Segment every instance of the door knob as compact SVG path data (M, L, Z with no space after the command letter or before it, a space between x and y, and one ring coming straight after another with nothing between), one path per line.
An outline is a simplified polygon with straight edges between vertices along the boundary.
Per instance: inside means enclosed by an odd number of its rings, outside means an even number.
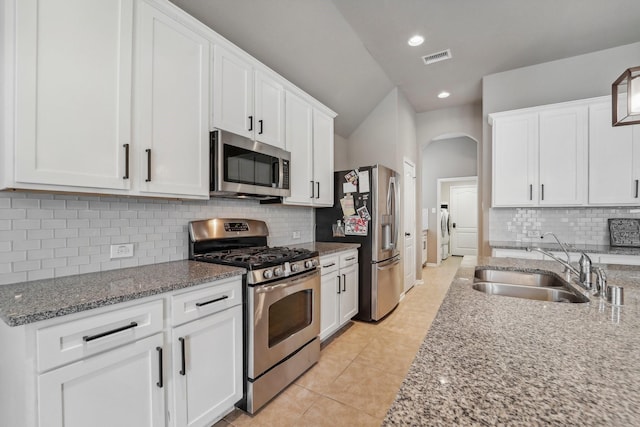
M408 237L411 236L411 233L407 232L403 233L406 234L404 235Z
M455 221L452 225L453 228L456 228L456 224Z

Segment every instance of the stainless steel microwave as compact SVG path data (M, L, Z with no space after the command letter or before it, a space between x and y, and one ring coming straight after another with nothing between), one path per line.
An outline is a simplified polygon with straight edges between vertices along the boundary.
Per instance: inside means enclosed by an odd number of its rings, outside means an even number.
M212 196L271 198L290 196L290 153L279 148L258 142L232 133L219 130L210 133L210 192Z

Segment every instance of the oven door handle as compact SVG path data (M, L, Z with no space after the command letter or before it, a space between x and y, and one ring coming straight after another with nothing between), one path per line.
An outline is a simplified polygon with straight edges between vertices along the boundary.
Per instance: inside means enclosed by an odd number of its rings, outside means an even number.
M286 288L295 286L308 280L309 279L319 275L319 271L317 269L313 271L300 276L295 276L294 280L272 285L268 285L256 286L254 289L256 294L266 293L270 293L276 291Z

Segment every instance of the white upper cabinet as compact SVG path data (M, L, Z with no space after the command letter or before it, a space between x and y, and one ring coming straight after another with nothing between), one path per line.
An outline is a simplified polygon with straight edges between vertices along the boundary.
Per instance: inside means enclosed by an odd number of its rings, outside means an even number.
M314 108L306 101L287 90L286 95L286 150L291 152L291 196L284 199L284 204L312 206L333 206L333 117L326 114Z
M611 123L611 102L607 100L589 105L589 204L612 205L627 204L636 205L640 204L639 192L640 168L640 125L613 127Z
M255 71L255 117L256 121L255 126L255 139L260 142L279 147L284 149L285 145L284 133L285 111L285 94L283 86L267 75L259 71Z
M253 72L251 65L236 55L217 44L214 48L213 108L213 126L249 138L253 138L253 130L255 126L253 114L254 85Z
M124 190L130 187L126 169L126 144L131 144L131 115L133 4L132 0L49 1L22 0L15 2L16 14L15 144L15 183L9 182L12 186L29 188L29 184L43 184L91 187L102 189Z
M333 198L334 187L333 183L334 161L334 123L332 117L314 108L313 117L313 150L315 191L314 206L333 206L334 201Z
M284 117L285 111L283 86L264 72L254 69L251 63L241 58L241 56L217 44L214 49L213 126L219 129L225 130L271 145L284 148Z
M137 36L138 58L136 74L136 153L141 193L209 197L209 123L209 89L210 45L206 39L156 8L144 2L140 2L137 17Z
M519 116L495 118L493 122L493 206L532 206L537 204L538 195L537 174L538 159L537 154L538 126L537 114L524 114Z
M588 146L587 145L587 106L578 106L576 107L562 108L541 112L539 118L539 205L560 206L581 205L586 203Z
M517 111L500 113L490 115L493 127L493 207L524 206L579 206L587 204L588 172L588 107L585 102L568 105L548 106Z

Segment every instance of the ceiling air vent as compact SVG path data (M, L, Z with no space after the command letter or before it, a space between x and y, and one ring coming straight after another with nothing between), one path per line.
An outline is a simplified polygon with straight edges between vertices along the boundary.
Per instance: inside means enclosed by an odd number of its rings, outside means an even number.
M422 57L423 60L426 66L440 61L447 60L452 58L451 49L447 49L445 50L428 55Z

